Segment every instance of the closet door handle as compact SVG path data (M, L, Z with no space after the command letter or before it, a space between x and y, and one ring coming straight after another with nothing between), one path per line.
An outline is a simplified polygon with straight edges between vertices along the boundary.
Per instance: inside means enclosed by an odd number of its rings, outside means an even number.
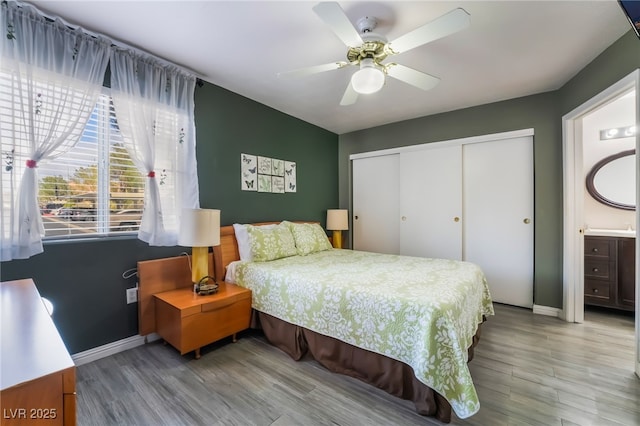
M458 217L454 217L454 222L459 222L460 220L460 218Z
M523 221L524 224L530 224L531 222L530 218L525 218Z

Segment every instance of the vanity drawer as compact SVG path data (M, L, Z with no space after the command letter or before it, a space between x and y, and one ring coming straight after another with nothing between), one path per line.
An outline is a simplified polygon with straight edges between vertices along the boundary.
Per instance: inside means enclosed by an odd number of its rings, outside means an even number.
M585 256L596 256L605 258L609 258L611 251L610 249L611 245L611 240L607 238L602 239L595 237L591 237L589 238L585 238L584 245L585 243Z
M608 300L610 296L610 283L606 282L590 280L585 280L584 287L584 293L585 297L595 298Z
M601 260L599 259L585 258L584 269L585 277L592 277L604 279L609 280L611 276L611 272L610 263L608 260Z

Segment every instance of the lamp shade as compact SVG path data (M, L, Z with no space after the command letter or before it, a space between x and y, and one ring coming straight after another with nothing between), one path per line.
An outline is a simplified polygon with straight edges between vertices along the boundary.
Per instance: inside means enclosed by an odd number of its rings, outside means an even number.
M383 71L376 66L373 60L369 58L364 58L360 64L360 70L357 71L352 75L351 82L354 91L361 94L369 94L377 92L384 86L385 80L385 75Z
M327 230L348 230L348 210L344 209L328 209L327 212L327 217L326 226Z
M220 210L206 209L183 209L180 224L180 228L178 238L178 243L180 246L193 247L206 247L215 246L220 244Z

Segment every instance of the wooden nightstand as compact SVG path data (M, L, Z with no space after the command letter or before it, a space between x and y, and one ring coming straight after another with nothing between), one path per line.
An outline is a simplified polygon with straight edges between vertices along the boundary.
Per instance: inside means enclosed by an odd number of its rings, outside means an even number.
M249 327L251 311L251 290L221 281L218 293L212 295L202 296L195 294L191 288L184 288L154 294L155 302L156 332L167 342L179 350L182 355L195 349L195 358L200 359L200 348L228 336L232 336L235 343L236 333Z

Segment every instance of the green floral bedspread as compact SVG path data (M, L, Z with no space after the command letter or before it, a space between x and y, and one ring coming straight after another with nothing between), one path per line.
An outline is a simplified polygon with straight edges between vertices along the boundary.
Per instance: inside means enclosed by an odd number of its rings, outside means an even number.
M253 308L286 321L403 362L411 366L417 378L447 399L458 417L467 418L479 410L479 402L467 364L467 350L484 315L493 315L493 306L484 274L476 265L466 262L380 254L347 250L328 250L305 256L295 256L267 262L239 262L236 271L236 280L238 284L251 289L253 293Z

